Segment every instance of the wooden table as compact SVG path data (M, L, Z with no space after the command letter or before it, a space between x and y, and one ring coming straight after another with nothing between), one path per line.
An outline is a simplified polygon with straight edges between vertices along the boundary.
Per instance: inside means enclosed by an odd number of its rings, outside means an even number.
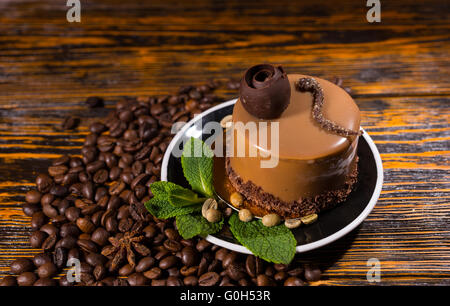
M35 174L46 170L51 159L65 153L77 154L91 121L104 115L120 96L172 94L181 85L205 82L210 79L239 78L245 68L260 62L281 63L288 72L299 72L330 79L336 76L344 77L344 86L349 86L362 112L362 125L375 141L381 153L385 176L382 194L374 210L358 230L330 246L305 255L326 267L324 279L314 284L341 285L366 285L367 259L376 258L381 261L381 284L450 284L450 240L449 145L450 135L449 30L449 6L443 0L429 1L425 4L414 1L382 1L381 23L367 23L365 1L314 1L310 3L290 0L267 1L261 0L251 4L241 0L215 1L118 1L82 1L81 23L67 23L65 1L19 0L0 2L0 276L5 274L12 259L37 253L28 246L29 220L21 211L25 192L32 187ZM74 132L62 132L54 128L68 114L82 116L81 126ZM91 95L103 96L107 102L107 108L88 112L82 102ZM224 97L236 97L236 91L222 91Z

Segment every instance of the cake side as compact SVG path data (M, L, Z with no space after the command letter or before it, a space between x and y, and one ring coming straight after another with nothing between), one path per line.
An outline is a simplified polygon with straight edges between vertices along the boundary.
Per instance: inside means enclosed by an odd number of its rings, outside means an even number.
M235 189L246 197L251 206L255 206L260 215L275 213L284 218L297 218L329 209L346 200L347 196L351 193L357 181L358 171L358 158L357 155L348 175L345 178L340 187L330 190L325 190L321 193L311 197L305 197L294 201L286 202L253 183L251 180L245 181L237 174L230 164L230 159L227 158L225 164L226 172L230 182Z

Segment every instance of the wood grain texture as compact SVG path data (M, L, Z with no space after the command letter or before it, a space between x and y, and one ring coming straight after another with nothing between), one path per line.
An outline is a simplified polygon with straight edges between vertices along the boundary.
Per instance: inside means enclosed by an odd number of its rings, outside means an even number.
M65 1L0 1L0 276L5 274L12 259L37 253L28 246L29 218L24 216L21 209L24 193L32 187L35 175L46 170L51 159L63 154L78 154L89 123L105 115L114 102L125 96L172 94L180 85L204 82L212 78L238 78L246 67L261 62L281 63L290 72L299 72L330 79L334 76L344 77L344 86L349 86L362 112L362 125L375 140L383 160L385 180L380 200L365 222L354 232L329 246L304 255L304 260L313 259L327 268L323 279L315 284L338 285L366 285L367 261L371 257L381 261L381 284L416 284L435 285L450 284L450 135L449 34L448 5L443 1L397 1L383 4L381 24L367 24L365 1L341 2L315 1L313 5L296 1L177 1L82 1L82 22L70 24L65 20ZM68 114L82 117L81 126L74 132L63 132L54 128ZM108 107L88 112L82 102L90 95L104 96ZM235 97L237 92L221 91L223 97Z

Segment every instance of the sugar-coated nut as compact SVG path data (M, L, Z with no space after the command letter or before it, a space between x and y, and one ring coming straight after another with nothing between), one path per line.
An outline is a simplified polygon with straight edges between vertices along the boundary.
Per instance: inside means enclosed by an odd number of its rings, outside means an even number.
M311 214L300 218L303 223L305 224L309 224L313 223L318 219L318 215L316 214Z
M300 218L299 220L298 218L296 219L286 219L284 224L287 228L292 229L296 228L300 226L302 222Z
M206 218L206 212L211 208L218 209L218 204L216 200L211 198L209 198L203 203L202 210L202 216Z
M232 122L232 115L228 115L224 117L220 122L221 127L224 128L228 128L229 126Z
M267 214L262 218L262 222L264 226L270 227L278 225L281 221L281 218L276 214Z
M239 219L244 222L248 222L252 220L253 219L253 215L250 210L246 209L241 209L239 212Z
M243 198L241 194L237 192L235 192L231 194L230 198L230 202L233 206L238 207L240 207L243 203Z
M211 208L206 211L206 217L205 217L209 222L214 223L220 221L222 218L222 214L219 210L212 208Z

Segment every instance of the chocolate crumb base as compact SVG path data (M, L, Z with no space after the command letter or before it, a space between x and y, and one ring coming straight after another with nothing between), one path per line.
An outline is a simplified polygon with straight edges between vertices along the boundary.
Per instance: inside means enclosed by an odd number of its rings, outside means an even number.
M264 214L275 213L285 218L296 218L314 213L318 213L331 208L344 201L351 192L354 186L357 181L358 171L357 163L359 158L357 157L355 167L347 177L342 188L335 190L327 191L317 196L304 198L300 200L291 202L286 202L265 191L251 181L244 182L242 178L236 173L230 165L230 160L226 157L226 172L233 187L239 192L253 205L260 211L264 212Z

